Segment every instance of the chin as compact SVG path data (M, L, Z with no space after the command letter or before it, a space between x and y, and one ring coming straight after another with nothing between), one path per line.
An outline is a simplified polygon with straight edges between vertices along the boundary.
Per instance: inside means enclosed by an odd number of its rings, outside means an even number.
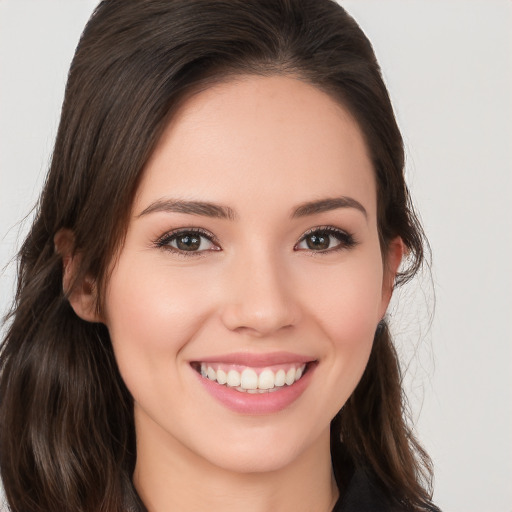
M232 436L226 436L230 443L218 443L212 450L211 446L205 447L209 453L203 452L203 457L209 460L211 464L231 472L241 474L278 472L309 458L315 454L322 453L329 449L330 435L329 428L314 435L303 433L302 437L296 432L289 436L289 429L274 432L270 429L263 429L259 432L252 432L250 436L246 433L237 439ZM319 445L323 446L324 450L318 450ZM248 442L249 438L253 442Z
M247 446L242 450L241 448L222 454L222 456L212 458L210 462L214 465L232 473L244 474L265 473L277 472L284 469L293 463L297 459L299 455L296 451L291 449L285 450L281 449L277 450L273 447L264 451L260 448L254 450Z

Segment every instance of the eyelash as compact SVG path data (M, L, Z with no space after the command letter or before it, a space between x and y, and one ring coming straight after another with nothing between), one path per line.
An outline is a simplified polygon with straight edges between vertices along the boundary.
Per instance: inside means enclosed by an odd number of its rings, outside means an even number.
M320 226L311 229L302 235L298 243L295 245L294 250L300 251L301 250L310 250L312 255L322 255L349 249L357 245L357 242L352 234L332 226ZM304 241L310 236L317 234L332 236L340 242L336 246L321 250L305 249L297 249L298 245Z
M155 246L174 253L181 256L188 257L195 257L204 255L203 253L209 250L215 250L213 251L221 250L218 240L212 233L200 228L179 228L181 229L174 230L163 235L163 236L156 240ZM206 239L217 248L213 249L209 249L200 251L190 251L182 250L176 247L171 246L170 243L181 236L193 234Z
M155 241L154 245L158 248L170 251L178 255L186 257L194 257L203 256L206 251L218 251L222 250L218 240L212 233L200 228L181 228L165 234ZM321 255L348 249L353 247L358 244L353 235L333 226L320 226L311 229L304 233L294 247L294 251L310 251L312 255ZM169 245L180 237L186 235L196 235L206 239L216 248L212 249L194 250L188 251ZM297 247L309 237L315 235L332 236L340 242L333 247L318 250L302 248Z

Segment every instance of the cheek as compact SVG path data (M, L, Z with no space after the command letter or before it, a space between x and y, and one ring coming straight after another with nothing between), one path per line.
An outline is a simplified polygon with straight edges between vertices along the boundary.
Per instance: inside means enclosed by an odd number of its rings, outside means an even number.
M186 272L171 272L163 265L156 262L148 264L133 258L124 257L119 260L111 276L105 302L105 318L119 370L124 381L136 403L141 404L149 411L158 411L164 403L168 403L167 390L181 386L182 375L176 371L181 351L197 332L198 327L202 324L201 315L205 308L201 304L201 299L209 300L197 292L199 283L187 279Z
M318 340L324 340L322 351L324 369L333 389L337 390L332 396L333 406L331 412L336 413L350 396L362 376L370 355L377 326L381 318L382 296L382 264L379 257L372 257L367 261L354 259L352 263L340 267L337 273L327 273L324 277L318 272L317 276L315 300L310 301L311 316L321 330L318 334Z
M316 273L315 291L308 300L311 309L318 322L329 334L329 338L344 346L359 345L362 341L372 339L377 325L381 318L382 302L382 264L378 258L370 258L367 262L355 259L349 264L342 266L335 271ZM304 283L304 288L308 287L308 283Z
M155 265L138 265L136 260L121 259L112 273L105 303L105 317L116 356L121 372L125 367L131 373L137 368L146 367L146 371L166 363L172 364L181 349L193 335L200 322L205 309L201 305L201 300L206 298L197 293L197 282L187 280L186 275L180 278L180 273L175 273L173 279L169 279L170 271Z

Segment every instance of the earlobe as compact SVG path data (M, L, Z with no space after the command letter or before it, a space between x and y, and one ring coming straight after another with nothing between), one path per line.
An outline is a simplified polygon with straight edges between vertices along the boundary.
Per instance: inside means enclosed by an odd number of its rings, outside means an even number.
M70 304L77 315L84 320L90 322L102 322L102 319L97 311L97 299L96 286L94 281L88 277L84 277L83 279L76 282L67 296Z
M388 245L386 257L384 263L384 270L382 290L382 301L383 307L382 316L383 316L391 299L392 294L393 292L395 279L401 262L406 250L403 240L399 237L395 237Z
M62 257L62 288L71 306L77 315L84 320L91 322L102 322L96 309L97 301L97 289L95 280L89 276L77 278L80 264L80 254L74 251L74 235L71 230L63 228L58 231L54 238L55 251Z

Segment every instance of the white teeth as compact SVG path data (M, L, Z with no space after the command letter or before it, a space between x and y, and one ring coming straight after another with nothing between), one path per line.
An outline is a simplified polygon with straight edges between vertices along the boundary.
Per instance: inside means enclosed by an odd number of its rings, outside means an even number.
M285 385L286 372L282 369L280 369L275 375L275 381L274 383L276 387L281 387Z
M219 369L217 371L217 381L218 383L223 385L226 384L227 380L227 375L223 370Z
M275 387L275 376L273 371L269 369L264 369L260 374L258 378L258 388L262 390L267 390Z
M241 380L241 378L240 373L234 370L230 370L227 375L227 385L230 387L236 387L240 386Z
M291 385L295 382L296 372L295 368L291 368L286 372L285 382L287 385Z
M256 372L249 368L243 370L241 377L241 387L247 390L256 390L258 387L258 376Z
M241 373L236 370L231 369L227 372L217 366L217 370L205 363L201 363L200 368L200 372L203 377L216 382L222 385L226 385L239 391L254 393L264 393L274 391L286 385L290 386L301 378L305 369L306 365L304 364L296 368L292 367L287 370L280 369L275 372L268 368L262 370L259 375L253 368L245 368Z

